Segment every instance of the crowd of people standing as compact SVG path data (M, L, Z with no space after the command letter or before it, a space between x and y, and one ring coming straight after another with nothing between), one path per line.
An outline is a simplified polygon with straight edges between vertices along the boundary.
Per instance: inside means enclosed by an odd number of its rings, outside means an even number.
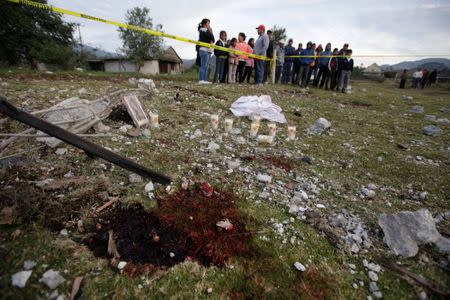
M429 87L437 81L437 70L435 69L431 72L430 73L427 69L423 69L423 70L419 68L412 74L412 78L411 87L417 89L421 88L422 89L426 88L424 87ZM406 68L402 73L401 77L400 84L399 88L405 88L407 78L408 76Z
M273 33L269 29L266 33L265 25L261 25L256 28L258 36L256 40L252 37L246 42L247 36L243 33L239 33L238 37L229 39L226 31L221 31L216 42L208 19L203 19L198 26L199 36L199 41L209 44L267 57L269 60L256 59L243 54L239 55L227 51L205 47L196 46L197 54L197 64L199 68L199 84L209 84L208 77L210 62L213 52L215 57L215 69L213 82L218 83L249 83L254 73L254 84L262 84L266 82L271 74L271 62L274 52L276 57L275 66L275 83L288 84L294 84L306 89L313 77L312 86L345 93L353 68L352 51L346 43L341 50L337 48L332 49L331 43L327 43L324 50L321 44L317 45L309 41L304 49L302 42L295 49L293 39L289 39L287 43L283 40L278 41L274 46Z

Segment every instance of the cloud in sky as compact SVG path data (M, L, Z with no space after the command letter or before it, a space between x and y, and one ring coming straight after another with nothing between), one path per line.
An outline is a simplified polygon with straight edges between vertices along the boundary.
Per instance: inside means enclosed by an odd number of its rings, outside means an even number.
M218 1L194 0L190 1L176 0L154 1L124 0L93 1L81 0L75 1L49 0L50 4L103 18L124 22L124 16L127 9L137 6L148 6L155 24L162 24L164 32L197 40L197 25L202 18L206 17L210 19L216 38L220 30L226 30L229 36L236 36L240 32L244 32L250 37L256 37L255 27L260 24L270 27L276 24L286 28L288 36L293 38L295 43L311 41L324 44L329 42L340 49L343 43L348 42L355 55L450 55L450 4L448 0L400 0L396 1L378 0L355 1L295 0L276 1L270 0L238 0ZM114 26L67 16L66 20L81 23L81 33L84 42L109 51L116 51L121 45L117 30ZM174 46L182 58L195 58L195 46L177 41L166 39L165 44ZM409 57L397 58L357 58L354 63L367 65L376 62L381 64L416 59Z

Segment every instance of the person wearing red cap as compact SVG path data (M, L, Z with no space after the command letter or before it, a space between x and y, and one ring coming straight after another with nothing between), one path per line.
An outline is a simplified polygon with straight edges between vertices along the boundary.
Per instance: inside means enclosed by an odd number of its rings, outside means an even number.
M266 52L269 46L269 38L265 32L265 25L261 25L256 28L259 36L255 43L255 45L253 51L254 54L262 56L266 56ZM265 66L265 62L266 61L262 60L255 59L255 83L258 84L262 84L263 79L264 75Z

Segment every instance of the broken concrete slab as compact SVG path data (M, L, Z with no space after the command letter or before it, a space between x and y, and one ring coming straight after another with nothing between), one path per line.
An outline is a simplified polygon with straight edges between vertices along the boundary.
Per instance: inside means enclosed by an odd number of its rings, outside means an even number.
M389 247L396 255L400 255L404 257L412 257L416 255L419 249L417 246L430 243L435 243L442 238L441 234L437 231L435 221L430 212L426 209L422 209L414 212L408 211L404 211L394 214L381 214L378 218L378 223L383 230L385 236L384 240Z
M23 288L25 287L28 280L32 273L32 271L21 271L12 275L12 285L16 287Z
M319 118L311 127L307 129L307 133L315 135L324 133L325 132L331 128L331 123L327 120L324 118Z
M65 280L59 273L59 271L55 271L52 269L50 269L43 274L41 279L38 281L44 283L52 290L59 286L59 285L65 281Z
M122 102L126 108L133 121L133 122L137 128L139 128L149 123L150 122L148 117L143 108L138 98L135 94L128 94L123 97L123 101Z

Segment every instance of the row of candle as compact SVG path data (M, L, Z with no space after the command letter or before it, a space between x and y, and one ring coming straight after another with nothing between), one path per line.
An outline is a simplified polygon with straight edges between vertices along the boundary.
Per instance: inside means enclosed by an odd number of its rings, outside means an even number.
M253 118L250 129L250 137L257 138L258 142L272 143L277 131L277 125L274 123L269 123L268 125L269 135L266 136L262 135L258 136L258 132L261 125L261 117L256 115ZM219 129L219 115L215 114L211 114L211 125L213 129ZM296 134L296 126L288 126L288 140L295 140ZM233 119L229 118L225 118L224 122L225 126L225 132L230 132L233 127Z

